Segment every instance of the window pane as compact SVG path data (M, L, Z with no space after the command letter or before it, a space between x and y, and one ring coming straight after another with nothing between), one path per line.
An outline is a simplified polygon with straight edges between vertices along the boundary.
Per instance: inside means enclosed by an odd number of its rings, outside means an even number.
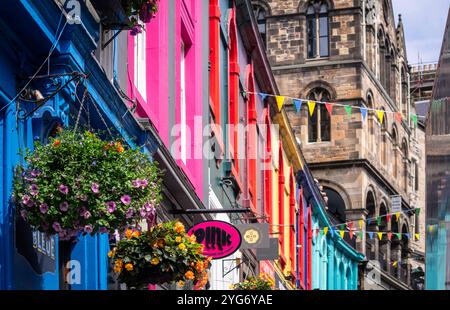
M326 16L324 16L319 18L319 33L320 37L328 36L328 17Z
M315 18L311 16L312 17L308 17L307 22L307 36L308 50L307 48L308 54L308 58L312 58L316 56L316 27Z
M309 6L307 11L307 15L314 15L315 13L313 6Z
M322 4L320 8L320 13L326 13L328 8L326 4Z
M329 114L325 106L326 105L320 105L321 113L321 140L324 141L330 141L331 139L331 134L330 136L331 130L331 122Z
M317 142L318 139L317 134L318 130L317 123L317 112L318 114L317 108L317 104L315 110L315 111L312 117L310 117L308 122L309 128L309 142Z
M328 39L328 37L322 37L324 38L320 38L320 55L321 57L325 57L329 56Z

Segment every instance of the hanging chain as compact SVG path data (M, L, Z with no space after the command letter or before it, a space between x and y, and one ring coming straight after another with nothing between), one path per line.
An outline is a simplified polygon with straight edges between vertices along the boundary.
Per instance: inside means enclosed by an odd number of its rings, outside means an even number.
M78 127L81 114L82 111L84 106L84 103L86 99L88 92L88 90L86 86L85 89L83 93L83 96L81 101L80 106L77 117L74 130L76 132Z
M93 105L100 117L108 132L111 138L114 138L110 129L107 123L103 117L103 116L98 107L97 104L89 94L90 99L93 104Z

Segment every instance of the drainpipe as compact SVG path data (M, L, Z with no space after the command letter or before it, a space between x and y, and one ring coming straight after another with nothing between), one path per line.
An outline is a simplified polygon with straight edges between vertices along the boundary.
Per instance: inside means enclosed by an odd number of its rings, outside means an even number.
M367 28L366 21L366 0L363 0L362 4L363 6L363 15L362 19L363 33L363 45L362 43L363 49L363 59L364 61L368 60L366 58L366 26Z
M410 74L411 73L407 72L407 79L408 83L407 90L408 88L407 106L407 113L406 117L408 118L408 127L411 128L411 119L410 115L411 107L411 100L410 83L411 83L410 78Z

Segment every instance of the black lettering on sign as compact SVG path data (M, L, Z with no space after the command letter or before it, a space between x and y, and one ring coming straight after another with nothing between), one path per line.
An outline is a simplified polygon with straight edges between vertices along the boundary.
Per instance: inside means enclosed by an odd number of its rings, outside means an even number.
M196 237L198 243L204 243L206 250L213 249L217 248L222 251L224 247L227 247L232 245L231 239L231 235L224 230L220 228L214 226L210 226L203 229L197 229L192 232Z

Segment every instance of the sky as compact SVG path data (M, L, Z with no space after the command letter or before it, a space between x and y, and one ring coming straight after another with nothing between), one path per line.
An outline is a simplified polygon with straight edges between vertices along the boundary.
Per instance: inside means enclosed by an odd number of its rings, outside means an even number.
M402 14L402 18L405 31L408 61L411 65L419 62L419 58L424 63L433 62L437 62L439 58L448 11L450 4L450 0L392 0L397 24L398 18L398 14Z

